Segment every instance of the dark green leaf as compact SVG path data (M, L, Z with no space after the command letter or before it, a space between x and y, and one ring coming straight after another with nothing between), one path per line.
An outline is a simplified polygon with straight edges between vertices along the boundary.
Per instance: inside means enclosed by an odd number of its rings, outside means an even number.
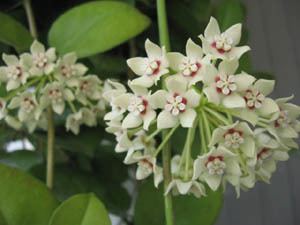
M0 164L0 184L0 209L3 217L9 225L47 225L50 217L55 208L58 206L58 202L52 195L43 183L42 183L29 175L14 168L11 168L4 165Z
M85 57L106 51L126 41L140 33L149 25L150 21L147 17L128 4L116 1L94 1L78 6L68 11L56 20L52 26L49 33L49 41L50 45L56 47L60 53L65 53L75 51L79 57Z
M50 221L49 225L110 225L111 223L107 212L104 206L100 200L93 194L81 194L74 196L62 203L55 211Z
M36 152L24 150L20 150L22 151L17 151L10 153L0 153L0 163L5 164L12 167L18 168L25 171L29 170L31 168L36 165L41 164L43 160L41 155Z
M212 225L215 221L220 212L223 200L222 193L219 191L215 192L209 191L207 197L203 197L199 199L191 195L187 196L180 196L174 197L174 210L175 220L177 225ZM135 225L159 225L164 224L164 217L163 194L162 189L158 190L153 187L153 182L146 182L141 185L135 207L135 215L134 217Z
M243 22L245 19L245 8L243 4L240 0L223 0L217 5L216 12L216 17L222 30L224 30L228 28L232 25L234 24Z
M0 12L0 42L2 42L13 47L19 52L21 52L28 49L31 44L33 40L30 34L26 28L20 23L13 18L5 14Z

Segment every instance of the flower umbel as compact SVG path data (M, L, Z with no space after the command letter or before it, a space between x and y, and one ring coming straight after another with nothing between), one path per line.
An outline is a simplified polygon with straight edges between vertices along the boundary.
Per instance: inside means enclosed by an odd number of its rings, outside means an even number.
M214 191L229 184L235 187L238 197L241 189L248 189L254 187L256 181L269 182L272 174L275 170L277 162L287 160L290 149L299 147L295 141L300 130L300 123L298 119L300 112L299 106L287 102L292 98L286 98L274 100L269 97L274 87L275 82L271 80L259 79L243 71L237 73L239 66L239 58L246 52L251 49L247 46L238 46L241 36L241 24L235 24L222 33L216 20L212 17L204 32L200 37L202 44L202 48L190 39L186 43L186 55L176 52L166 53L164 49L146 39L145 47L147 54L146 58L138 57L127 60L128 66L140 77L128 82L131 91L128 92L121 83L111 82L112 88L104 93L105 99L110 103L112 110L105 115L107 126L107 131L114 134L118 143L115 148L116 152L128 152L124 162L128 164L137 163L136 179L144 179L154 174L155 187L163 179L161 171L159 154L172 137L172 148L179 154L172 157L172 180L169 184L166 193L181 194L192 194L198 197L205 196L207 187ZM192 144L201 142L197 147ZM163 140L160 133L164 131Z

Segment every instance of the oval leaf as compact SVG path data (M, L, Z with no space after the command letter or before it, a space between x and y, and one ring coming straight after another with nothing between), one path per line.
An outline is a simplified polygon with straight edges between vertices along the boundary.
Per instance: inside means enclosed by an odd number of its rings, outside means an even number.
M134 8L126 3L110 1L100 1L96 2L91 2L75 7L68 11L57 19L52 26L49 33L49 42L51 46L56 47L61 54L74 51L78 54L78 57L85 57L108 50L126 41L140 33L150 24L150 20L144 15Z
M50 221L49 225L106 225L110 225L111 223L107 212L104 206L100 200L93 194L80 194L72 197L61 204L55 211Z
M182 196L178 196L174 197L174 213L176 224L181 225L212 225L215 221L220 212L223 201L223 196L220 191L214 192L208 192L208 197L197 198L191 195ZM136 203L135 208L134 225L160 225L164 223L164 214L163 191L160 189L158 190L154 188L153 183L148 181L141 185L138 197Z
M13 47L19 52L21 52L27 50L31 44L33 40L28 30L20 23L13 18L5 14L0 12L0 22L1 20L0 27L0 42L4 43Z
M58 202L52 195L45 185L36 179L27 174L16 169L5 166L0 163L0 184L0 209L3 219L10 225L47 225L54 209L58 206Z

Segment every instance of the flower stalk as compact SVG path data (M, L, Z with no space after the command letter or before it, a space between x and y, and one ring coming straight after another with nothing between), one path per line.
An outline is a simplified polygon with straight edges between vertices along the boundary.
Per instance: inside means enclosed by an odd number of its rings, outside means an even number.
M166 50L166 51L170 51L170 44L168 28L167 22L166 5L165 0L157 0L157 14L158 18L159 36L161 46L165 46ZM164 186L164 190L166 191L169 185L172 180L171 169L171 147L169 142L167 142L164 147L162 154L163 162L163 168ZM174 225L173 204L171 193L169 193L164 196L165 212L166 225ZM164 140L168 134L167 131L163 131L162 135Z
M46 183L48 187L48 188L52 189L53 187L54 167L54 149L55 131L53 113L51 106L49 106L47 112L47 120L48 124L47 129L47 160L46 179ZM37 39L38 35L35 19L34 14L32 9L31 0L24 0L23 2L24 8L26 12L28 22L30 31L31 34L34 39Z

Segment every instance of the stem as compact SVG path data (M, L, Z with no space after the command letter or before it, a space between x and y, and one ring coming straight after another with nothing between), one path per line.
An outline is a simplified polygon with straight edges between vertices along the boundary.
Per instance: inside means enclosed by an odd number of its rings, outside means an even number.
M54 151L55 131L53 113L51 106L49 106L47 112L48 127L47 148L47 164L46 179L46 183L48 187L48 188L52 189L53 185L53 180L54 172L53 174L54 168ZM34 14L32 9L31 0L23 0L24 9L25 9L29 26L30 32L34 39L37 39L38 35L35 20Z
M178 124L170 130L169 130L166 134L164 130L164 132L165 134L163 138L163 140L159 146L156 150L154 154L154 156L157 156L159 153L163 148L163 147L167 148L166 147L168 144L168 142L170 138L176 130L178 128L179 124Z
M167 20L166 7L165 0L157 0L157 12L158 22L159 34L160 44L161 46L165 46L166 50L166 51L170 51L170 45L168 29ZM172 178L170 165L171 163L171 151L170 144L167 142L164 147L162 155L163 160L163 166L164 186L164 190L166 191L170 182L171 182ZM172 196L170 192L164 196L165 211L165 215L166 225L174 225L173 206ZM168 133L165 131L163 131L162 136L162 137L164 141ZM164 86L164 81L163 84Z
M53 116L53 111L50 105L47 112L48 125L48 129L47 148L47 165L46 182L47 186L51 189L53 188L53 184L54 168L54 148L55 134L55 130Z
M24 0L23 3L25 9L28 22L29 26L30 32L34 39L37 39L38 35L36 27L35 19L31 4L31 0Z
M166 7L165 0L157 0L157 10L158 22L159 34L160 44L161 46L165 46L166 50L166 51L170 51L170 44L168 28L167 20Z

